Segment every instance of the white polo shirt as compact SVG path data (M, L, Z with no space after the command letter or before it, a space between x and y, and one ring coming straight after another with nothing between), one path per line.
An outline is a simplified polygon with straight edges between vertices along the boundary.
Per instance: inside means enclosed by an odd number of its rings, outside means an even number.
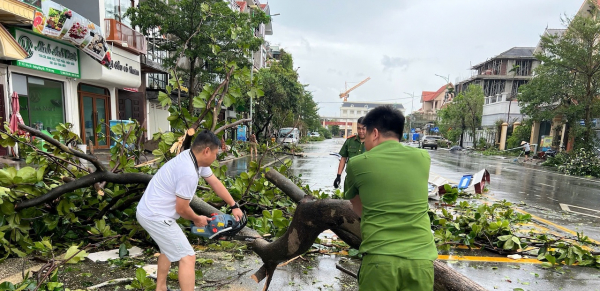
M196 192L199 180L199 177L207 178L213 175L210 167L199 167L197 172L189 150L185 150L176 157L164 164L153 177L147 187L137 207L137 214L149 220L160 221L167 219L177 219L181 216L176 212L176 197L191 201Z

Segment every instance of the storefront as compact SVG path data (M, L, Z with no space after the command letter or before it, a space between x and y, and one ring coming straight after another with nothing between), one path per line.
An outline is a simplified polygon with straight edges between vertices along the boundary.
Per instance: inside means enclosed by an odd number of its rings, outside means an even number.
M70 122L74 121L68 117L68 99L70 88L75 78L79 77L79 53L76 48L68 45L25 30L12 28L11 33L26 53L26 58L13 61L12 65L1 68L6 71L6 78L1 81L6 89L5 98L10 105L10 96L15 92L19 95L20 112L26 125L50 132L60 123Z
M109 148L109 143L101 137L110 135L109 120L134 118L143 123L144 112L143 101L143 94L135 91L141 86L141 72L139 56L128 52L117 47L111 47L112 59L108 67L103 66L87 55L83 55L81 59L82 67L81 82L78 88L78 97L80 121L77 127L83 129L81 133L86 141L91 140L96 148ZM99 124L102 128L102 135L94 134L94 130Z

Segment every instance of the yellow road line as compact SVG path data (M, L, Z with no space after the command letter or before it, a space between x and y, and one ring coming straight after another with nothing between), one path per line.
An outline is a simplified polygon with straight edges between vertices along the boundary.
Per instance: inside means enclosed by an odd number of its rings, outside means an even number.
M536 259L522 259L516 260L504 257L494 257L472 256L466 256L444 255L438 255L438 260L453 261L463 261L486 262L509 263L517 263L538 264L542 264L542 262Z

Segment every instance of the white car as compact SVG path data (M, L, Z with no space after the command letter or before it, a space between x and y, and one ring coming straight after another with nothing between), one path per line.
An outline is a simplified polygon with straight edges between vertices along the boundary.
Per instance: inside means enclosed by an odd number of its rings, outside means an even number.
M308 134L310 135L308 136L313 137L320 137L320 133L318 132L313 132Z

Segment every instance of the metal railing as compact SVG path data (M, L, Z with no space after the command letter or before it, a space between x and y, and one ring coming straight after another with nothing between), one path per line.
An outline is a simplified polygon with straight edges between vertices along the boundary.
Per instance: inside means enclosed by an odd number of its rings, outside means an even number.
M147 41L144 35L140 33L120 22L114 19L105 19L105 29L107 41L112 42L118 45L125 50L138 54L147 54Z

